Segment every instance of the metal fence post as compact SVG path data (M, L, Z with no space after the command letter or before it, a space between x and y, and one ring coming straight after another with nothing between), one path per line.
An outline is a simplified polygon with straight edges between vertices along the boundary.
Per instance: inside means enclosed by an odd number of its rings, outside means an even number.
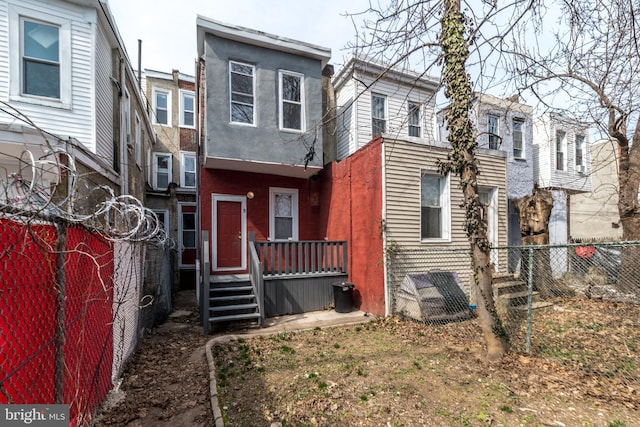
M56 405L64 403L65 358L64 355L65 333L65 254L67 230L67 225L58 223L55 227L57 233L57 237L55 245L56 255L56 276L55 280L56 300L55 348L54 373L54 397Z
M531 245L528 252L529 253L528 258L527 291L527 319L526 342L526 352L529 353L531 352L532 318L533 292L533 278L534 256L534 251Z

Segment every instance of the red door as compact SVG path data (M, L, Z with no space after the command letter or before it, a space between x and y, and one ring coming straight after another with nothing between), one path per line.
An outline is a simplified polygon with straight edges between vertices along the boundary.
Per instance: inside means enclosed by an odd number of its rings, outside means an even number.
M243 249L242 228L242 203L233 201L217 201L217 228L216 250L217 258L217 268L228 269L242 269L242 253Z

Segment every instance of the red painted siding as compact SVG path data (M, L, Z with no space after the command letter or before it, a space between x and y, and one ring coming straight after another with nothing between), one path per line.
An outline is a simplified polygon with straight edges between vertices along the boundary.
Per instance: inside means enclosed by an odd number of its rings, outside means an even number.
M347 240L349 251L349 280L355 284L354 297L354 304L361 310L378 315L385 315L384 269L383 262L383 244L381 230L382 208L382 140L377 138L351 156L339 162L334 162L326 166L322 174L322 193L320 201L322 212L319 225L324 229L329 240Z
M325 236L318 226L319 222L320 208L315 200L319 197L320 189L320 180L316 178L304 179L262 174L224 170L203 169L201 187L201 226L203 230L212 230L212 194L223 194L241 196L246 196L249 191L254 194L253 199L247 199L247 233L254 233L256 241L265 241L269 235L269 187L293 188L298 190L299 230L299 240L322 240Z

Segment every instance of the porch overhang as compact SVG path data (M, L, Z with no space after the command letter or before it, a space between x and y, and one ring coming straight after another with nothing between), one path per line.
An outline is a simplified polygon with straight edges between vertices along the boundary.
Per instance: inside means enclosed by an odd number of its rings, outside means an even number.
M300 165L284 164L225 158L215 157L205 157L204 167L208 169L219 169L257 173L307 179L322 170L322 167L307 165L309 166Z

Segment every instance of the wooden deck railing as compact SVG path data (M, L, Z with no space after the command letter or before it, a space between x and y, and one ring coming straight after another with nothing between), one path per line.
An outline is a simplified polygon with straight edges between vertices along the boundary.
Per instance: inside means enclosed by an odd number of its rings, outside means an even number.
M263 265L263 272L264 276L327 274L334 273L347 274L347 241L288 241L268 242L254 242L258 254Z

